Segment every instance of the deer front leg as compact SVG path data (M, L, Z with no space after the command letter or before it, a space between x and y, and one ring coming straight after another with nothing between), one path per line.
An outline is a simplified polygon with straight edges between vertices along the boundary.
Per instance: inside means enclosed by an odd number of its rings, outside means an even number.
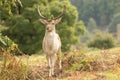
M55 54L51 56L51 74L54 75L54 70L56 59L56 54Z
M56 58L56 54L55 54L51 56L46 56L48 62L49 70L49 76L50 78L53 74L54 76L54 69Z
M49 67L49 77L53 76L52 75L52 68L51 59L50 57L48 61Z
M53 76L52 75L51 67L52 67L51 63L51 59L50 56L46 55L47 60L49 69L49 77Z

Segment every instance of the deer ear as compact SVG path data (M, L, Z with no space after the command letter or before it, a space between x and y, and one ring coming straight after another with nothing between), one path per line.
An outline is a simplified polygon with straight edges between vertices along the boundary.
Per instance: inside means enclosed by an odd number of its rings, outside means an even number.
M48 22L48 21L44 19L40 19L40 22L43 24L47 24Z
M59 18L55 20L55 23L58 24L61 20L63 18Z

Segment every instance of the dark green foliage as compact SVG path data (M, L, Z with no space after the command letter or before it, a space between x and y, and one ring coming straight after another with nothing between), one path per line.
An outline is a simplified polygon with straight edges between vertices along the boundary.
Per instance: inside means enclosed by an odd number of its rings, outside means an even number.
M115 46L115 39L111 36L113 35L106 33L108 34L104 33L102 34L101 32L100 34L96 34L93 38L94 39L91 39L88 43L88 47L92 47L102 49L106 49L111 48Z
M0 7L3 7L1 8L0 9L3 9L4 7L5 12L6 10L8 14L11 15L12 15L12 13L13 11L18 14L19 14L19 8L23 7L22 6L21 0L10 0L12 1L8 0L0 0ZM11 8L14 7L14 9ZM15 10L16 10L16 11L15 12Z
M14 26L7 30L2 33L6 34L17 43L19 44L20 49L26 53L30 53L28 54L33 53L34 53L39 50L40 50L41 43L41 39L43 39L43 36L40 35L43 35L44 32L43 31L39 25L38 23L41 23L38 21L33 23L33 24L28 21L30 20L23 18L25 17L19 16L15 16L17 21L16 20ZM14 19L13 22L11 23L14 23Z
M60 23L56 25L56 29L61 38L62 44L62 51L66 51L69 50L71 45L77 43L77 40L78 36L79 35L84 32L84 29L79 30L78 34L77 36L76 33L76 28L81 27L85 28L84 23L81 25L79 25L77 19L78 21L78 13L76 8L68 1L64 1L48 0L31 0L29 1L25 0L21 0L21 1L23 4L23 8L21 8L21 14L8 17L7 16L7 20L5 20L7 26L10 28L2 32L5 35L7 35L18 44L19 44L20 50L21 48L23 52L28 54L32 54L40 52L42 49L42 42L45 32L45 25L41 24L39 20L40 18L39 14L38 16L37 8L38 4L40 6L40 10L42 14L48 18L52 18L57 16L62 12L63 6L64 5L66 5L66 12L63 17L61 22ZM75 25L77 24L77 26Z

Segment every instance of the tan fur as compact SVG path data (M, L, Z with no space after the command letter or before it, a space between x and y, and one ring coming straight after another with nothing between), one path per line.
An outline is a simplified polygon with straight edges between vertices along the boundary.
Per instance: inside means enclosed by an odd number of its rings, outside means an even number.
M48 63L49 68L50 66L49 72L49 76L55 75L54 74L54 68L56 60L58 59L59 63L57 64L59 64L59 68L62 69L60 57L61 55L61 41L59 36L56 32L55 29L55 25L60 22L61 18L60 19L54 20L49 21L45 20L42 19L41 22L46 25L46 29L45 34L43 41L43 45L41 46L43 46L43 50L46 55L46 56Z

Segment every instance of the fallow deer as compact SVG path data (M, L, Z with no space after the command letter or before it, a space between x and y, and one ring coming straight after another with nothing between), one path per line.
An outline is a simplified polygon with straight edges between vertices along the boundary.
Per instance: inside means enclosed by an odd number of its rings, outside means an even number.
M54 74L54 69L56 61L60 61L58 63L60 71L62 69L61 60L61 41L59 36L56 32L55 25L59 23L60 22L63 15L66 9L65 5L63 8L64 8L62 13L57 17L50 19L48 19L41 14L39 9L39 5L37 9L39 14L41 18L40 20L42 24L43 23L46 27L45 36L44 37L42 46L43 50L44 54L45 53L47 60L49 68L49 77L53 76Z

